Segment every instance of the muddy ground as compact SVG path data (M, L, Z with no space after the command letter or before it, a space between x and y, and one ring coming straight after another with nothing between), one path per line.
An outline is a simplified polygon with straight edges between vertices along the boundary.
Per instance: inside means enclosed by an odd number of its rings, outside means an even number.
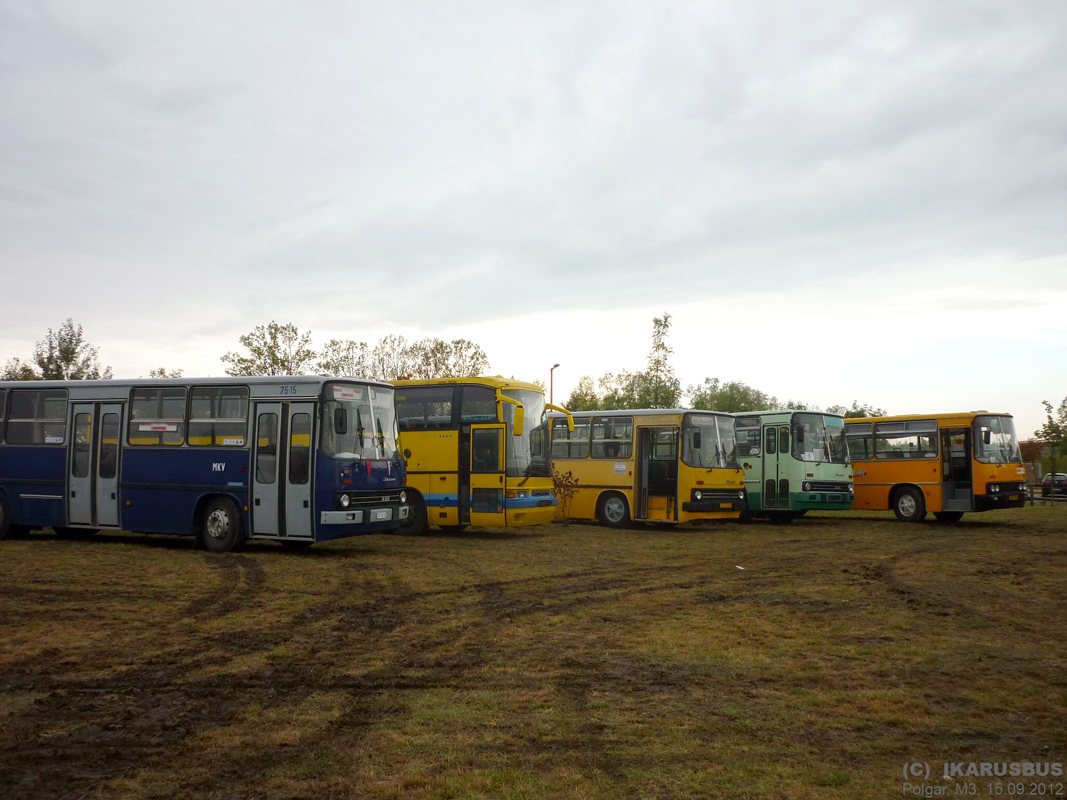
M967 517L958 525L903 525L882 514L810 515L789 526L735 525L609 531L592 525L363 537L292 553L254 542L240 554L210 555L179 539L110 533L85 542L60 540L47 531L0 544L0 798L553 797L899 797L904 763L994 759L1067 761L1067 508L1035 508Z

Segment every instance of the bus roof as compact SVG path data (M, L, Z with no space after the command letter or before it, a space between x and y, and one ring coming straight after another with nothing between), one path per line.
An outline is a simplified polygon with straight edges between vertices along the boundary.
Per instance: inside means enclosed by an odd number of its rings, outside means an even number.
M52 380L0 381L0 388L15 389L41 389L83 387L88 389L97 388L139 387L167 385L180 386L194 384L198 386L214 386L290 384L320 385L330 381L345 381L379 386L383 388L391 388L391 384L385 382L347 376L301 375L280 375L278 376L241 376L114 379L98 380Z
M501 376L473 376L469 377L449 377L426 379L392 380L391 385L398 387L438 385L474 385L490 387L496 389L511 389L535 391L544 394L544 389L535 384L511 378L505 378Z
M939 413L918 414L890 415L875 417L847 418L845 423L859 423L914 420L927 420L932 419L940 421L954 421L967 420L971 421L978 416L995 416L1012 417L1010 413L982 410L965 412Z
M572 411L571 415L575 417L603 416L608 417L633 416L678 415L691 414L716 414L726 416L732 416L726 412L697 409L688 409L674 408L672 409L618 409L606 410ZM550 412L550 416L564 417L564 415L557 412Z

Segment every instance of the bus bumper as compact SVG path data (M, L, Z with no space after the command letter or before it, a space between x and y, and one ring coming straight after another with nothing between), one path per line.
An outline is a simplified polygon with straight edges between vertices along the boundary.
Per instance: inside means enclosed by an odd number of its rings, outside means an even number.
M1027 496L1026 491L1014 491L1009 493L1008 492L995 494L975 495L974 500L974 505L975 511L984 511L997 509L1016 508L1024 507Z
M322 511L320 517L320 525L345 525L397 521L407 519L410 512L410 507L406 505L363 508L337 511Z
M792 493L790 499L790 509L797 510L819 509L826 510L849 510L854 499L854 494L843 492L803 492L801 493Z

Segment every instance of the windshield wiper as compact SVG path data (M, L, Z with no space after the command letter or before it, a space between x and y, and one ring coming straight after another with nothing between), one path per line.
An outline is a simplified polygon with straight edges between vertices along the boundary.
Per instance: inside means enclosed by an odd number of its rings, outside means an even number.
M365 445L364 434L364 427L363 427L361 414L358 408L356 410L356 430L359 440L361 455Z

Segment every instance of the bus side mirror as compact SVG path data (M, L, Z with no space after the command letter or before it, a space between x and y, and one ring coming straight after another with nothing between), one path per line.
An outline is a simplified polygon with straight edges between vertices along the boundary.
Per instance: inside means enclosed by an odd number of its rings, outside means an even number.
M343 435L347 433L347 416L346 409L342 407L337 407L334 409L333 420L333 430L336 435Z
M991 442L991 430L987 428L983 432L983 441L985 445L989 445Z
M798 444L803 444L805 440L805 430L802 428L796 428L796 435Z
M701 450L701 435L699 431L695 431L692 436L692 445L694 450Z
M513 433L516 436L522 436L524 429L524 409L522 405L517 405L514 410Z

